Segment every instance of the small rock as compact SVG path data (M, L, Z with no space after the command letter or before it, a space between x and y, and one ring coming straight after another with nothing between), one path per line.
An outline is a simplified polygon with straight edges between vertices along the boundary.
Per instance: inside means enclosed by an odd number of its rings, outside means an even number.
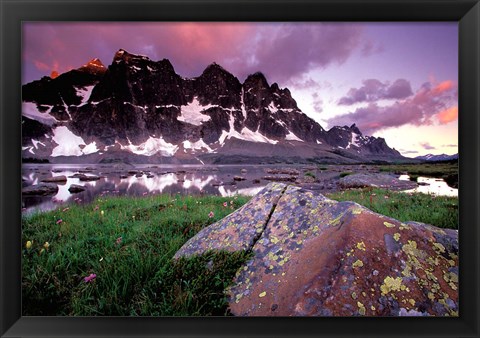
M72 183L68 189L69 192L72 193L76 193L81 192L86 190L86 188L84 186L73 184Z
M67 177L63 175L59 176L55 176L48 178L43 179L42 182L53 183L61 182L65 182L67 181Z
M86 176L88 175L84 175L80 177L79 176L80 181L95 181L100 179L100 177L98 176L92 175Z

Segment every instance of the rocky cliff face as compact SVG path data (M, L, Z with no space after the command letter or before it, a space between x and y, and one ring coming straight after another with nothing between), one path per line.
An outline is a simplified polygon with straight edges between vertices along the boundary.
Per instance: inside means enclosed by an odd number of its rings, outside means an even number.
M152 61L145 56L131 54L120 49L114 56L112 63L107 68L96 58L78 69L72 70L55 78L46 77L23 86L23 116L43 125L44 135L38 133L39 128L30 122L24 124L23 133L24 157L46 157L53 158L90 155L89 159L98 161L105 157L126 153L158 158L195 159L199 161L234 155L263 156L265 152L285 157L334 158L339 162L343 158L353 161L366 154L374 158L401 158L400 154L387 146L384 140L362 135L357 127L335 127L327 131L300 110L288 89L282 89L274 82L271 86L262 73L252 74L242 83L233 75L216 63L209 65L199 77L187 79L177 74L169 60ZM339 149L344 151L343 155L338 154ZM263 149L259 154L256 149Z

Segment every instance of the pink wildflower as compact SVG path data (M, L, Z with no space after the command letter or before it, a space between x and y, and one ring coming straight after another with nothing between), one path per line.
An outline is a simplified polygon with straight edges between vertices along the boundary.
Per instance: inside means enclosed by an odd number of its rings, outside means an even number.
M209 216L208 214L209 218L213 218L214 216L214 215L213 211L210 211Z
M223 204L224 207L227 207L228 205L227 201L226 203L225 201Z
M64 221L62 219L58 219L56 222L57 225L62 223Z
M98 204L96 207L95 205L95 209L94 207L93 211L97 211L99 208Z
M69 210L69 207L67 207L63 209L62 212L65 212Z
M89 282L90 282L96 278L96 274L91 274L89 276L85 277L84 278L84 282L88 283Z
M148 192L144 192L142 195L144 196L148 194Z
M116 244L119 245L121 244L123 239L122 238L121 236L116 239Z

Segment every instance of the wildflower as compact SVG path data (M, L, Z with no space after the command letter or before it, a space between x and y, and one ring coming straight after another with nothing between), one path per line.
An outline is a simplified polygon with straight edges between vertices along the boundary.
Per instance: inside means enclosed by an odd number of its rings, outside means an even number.
M384 197L385 199L389 199L389 196L385 195Z
M48 249L50 245L49 242L45 242L43 246L45 249Z
M233 205L234 201L232 200L231 199L230 204Z
M39 252L40 255L43 254L43 253L45 250L43 247Z
M30 249L32 247L33 241L27 241L25 245L26 249Z
M122 243L122 237L121 236L116 239L116 244L119 245Z
M67 207L63 209L62 212L65 212L69 210L69 207Z
M101 210L101 216L105 215L104 214L104 210Z
M227 201L226 203L225 201L223 204L224 207L227 207L228 205Z
M89 282L90 282L96 278L96 274L91 274L89 276L85 277L84 278L84 282L88 283Z
M62 223L64 221L62 219L58 219L56 222L57 225Z
M98 204L97 206L94 207L93 211L97 211L99 208Z
M213 211L210 211L209 216L208 214L209 218L213 218L214 216L214 215Z
M148 192L144 192L142 195L144 196L148 194Z

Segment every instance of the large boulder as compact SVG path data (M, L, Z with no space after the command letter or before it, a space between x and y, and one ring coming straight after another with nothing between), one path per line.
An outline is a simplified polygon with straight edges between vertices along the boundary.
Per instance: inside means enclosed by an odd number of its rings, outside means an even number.
M406 180L400 180L395 176L389 174L373 173L360 173L358 174L353 174L342 177L339 181L339 185L343 188L358 188L373 187L384 188L392 190L405 190L417 188L418 184L412 181Z
M336 202L311 191L278 183L272 183L239 210L198 233L178 251L174 258L201 254L209 250L251 250L254 256L237 272L232 286L227 290L231 314L241 316L458 316L458 234L456 230L441 229L430 225L414 222L401 222L373 212L353 202Z

